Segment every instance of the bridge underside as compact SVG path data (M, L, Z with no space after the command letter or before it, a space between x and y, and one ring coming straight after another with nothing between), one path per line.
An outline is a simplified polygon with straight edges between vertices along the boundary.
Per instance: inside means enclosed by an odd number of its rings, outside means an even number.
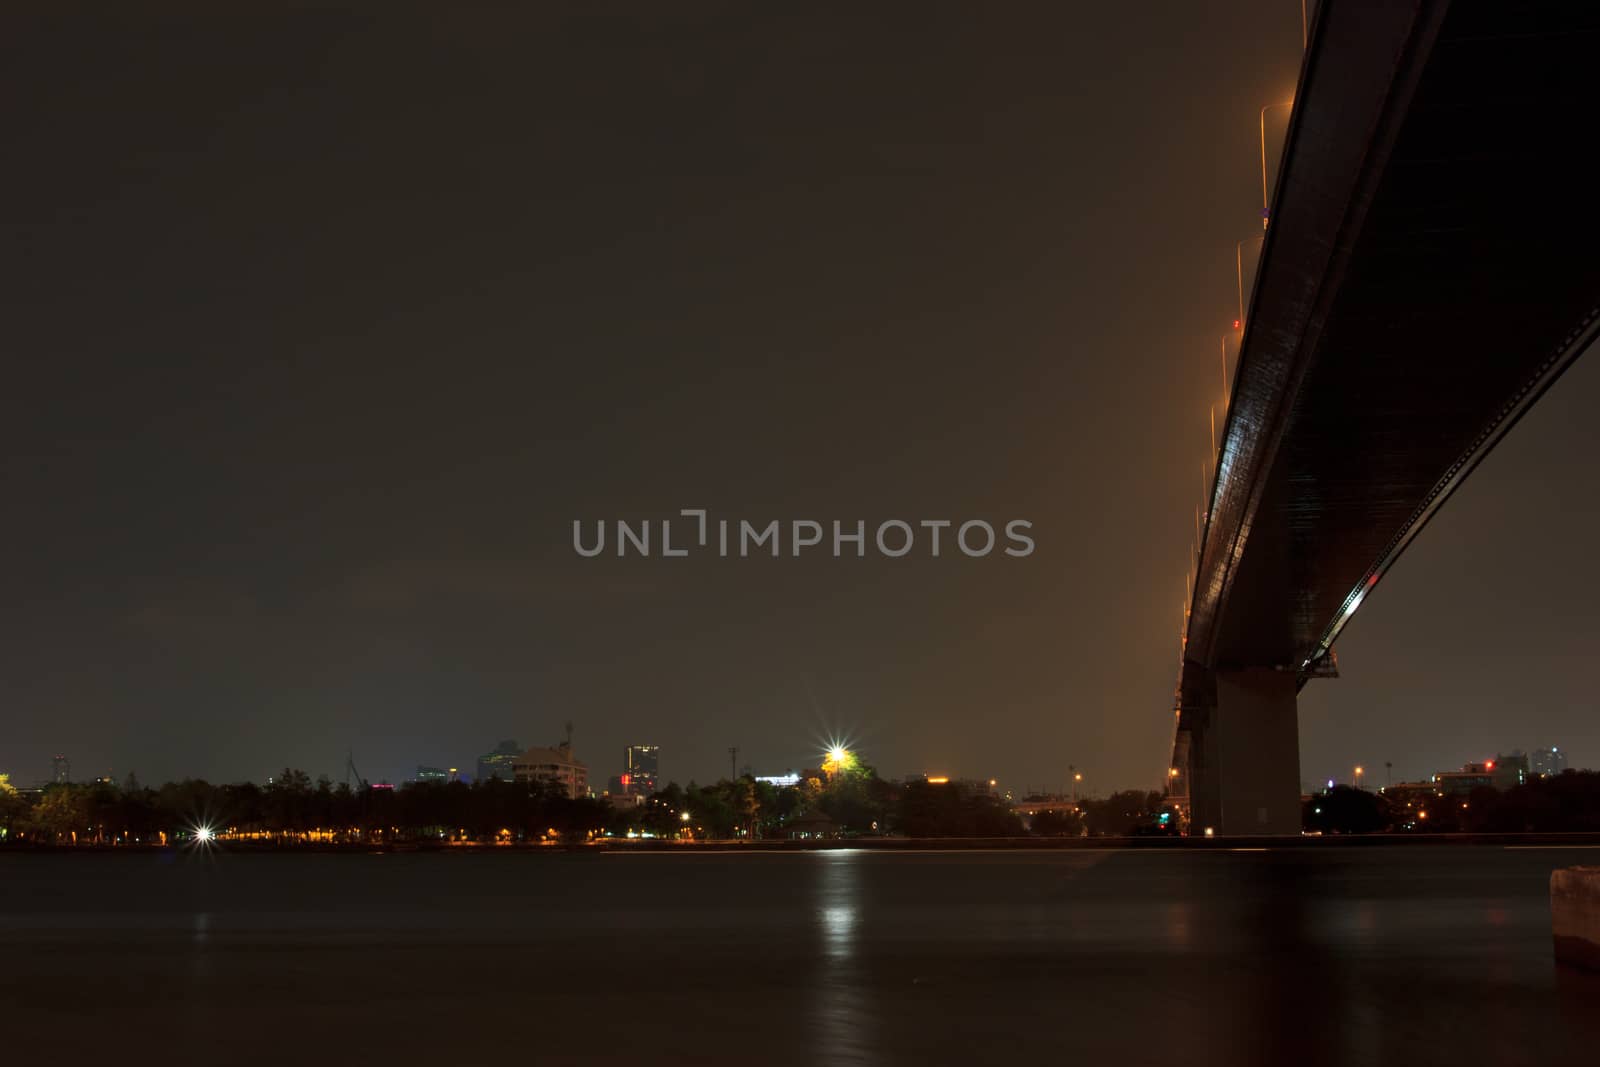
M1230 833L1299 831L1299 785L1294 693L1325 665L1336 636L1373 586L1463 478L1594 337L1600 296L1600 209L1584 152L1600 102L1588 65L1600 37L1600 12L1569 4L1329 2L1323 4L1300 86L1237 370L1186 641L1174 755L1175 791L1190 793L1193 825Z

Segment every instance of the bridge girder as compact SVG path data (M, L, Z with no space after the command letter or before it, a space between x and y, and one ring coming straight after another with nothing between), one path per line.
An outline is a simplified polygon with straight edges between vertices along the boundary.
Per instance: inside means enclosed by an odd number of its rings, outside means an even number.
M1569 4L1498 5L1484 0L1326 0L1319 8L1298 89L1223 432L1188 624L1172 763L1196 800L1209 787L1195 762L1225 743L1215 735L1230 719L1224 678L1262 669L1289 675L1297 686L1321 671L1343 626L1454 489L1600 331L1600 211L1592 210L1588 173L1568 159L1567 144L1585 135L1600 107L1600 93L1585 74L1600 11ZM1519 207L1547 203L1575 205L1559 226L1529 227Z

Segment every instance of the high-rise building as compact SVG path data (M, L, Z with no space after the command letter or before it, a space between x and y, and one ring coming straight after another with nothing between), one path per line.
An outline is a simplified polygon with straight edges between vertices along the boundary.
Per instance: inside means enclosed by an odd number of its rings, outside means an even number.
M659 745L630 745L625 751L624 771L620 778L621 792L625 794L648 795L656 792L659 786Z
M517 757L513 764L514 781L521 783L544 782L562 787L570 797L575 799L588 796L587 766L573 757L571 743L565 741L555 748L531 748Z
M1568 768L1567 754L1554 746L1547 749L1541 748L1534 751L1531 756L1531 770L1534 775L1545 777L1559 775Z
M514 764L523 751L517 741L508 739L499 742L492 751L478 758L475 779L478 783L493 779L508 781L515 781Z
M53 783L64 784L70 781L70 762L66 756L58 754L53 757Z
M417 765L414 781L420 783L446 783L452 780L450 772L444 768L421 765Z

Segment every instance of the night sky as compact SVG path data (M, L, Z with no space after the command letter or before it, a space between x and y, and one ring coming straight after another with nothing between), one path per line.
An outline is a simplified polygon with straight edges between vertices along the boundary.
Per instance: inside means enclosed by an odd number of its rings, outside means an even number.
M629 742L660 743L667 778L725 775L730 744L757 774L813 764L825 737L846 736L886 775L933 771L1056 788L1074 764L1091 790L1159 785L1169 752L1184 580L1218 380L1218 340L1235 316L1234 242L1259 233L1258 109L1293 92L1302 34L1297 4L597 4L391 12L389 6L111 4L89 16L58 2L12 5L0 33L5 345L0 771L31 785L65 752L77 777L261 779L288 764L340 778L347 750L369 778L402 779L420 762L466 769L499 738L550 745L572 720L577 751L602 785ZM1303 779L1345 776L1356 762L1411 777L1518 747L1559 744L1580 764L1600 762L1595 683L1600 365L1572 370L1465 486L1364 606L1338 646L1343 679L1310 684L1301 701ZM1038 548L1030 558L577 558L572 520L665 519L690 506L733 520L1030 519Z

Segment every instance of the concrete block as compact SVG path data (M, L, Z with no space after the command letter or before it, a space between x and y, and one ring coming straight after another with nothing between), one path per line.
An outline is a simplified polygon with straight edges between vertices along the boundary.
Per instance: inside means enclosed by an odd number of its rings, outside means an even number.
M1600 970L1600 866L1559 868L1552 873L1550 884L1554 953L1558 961L1589 969Z

